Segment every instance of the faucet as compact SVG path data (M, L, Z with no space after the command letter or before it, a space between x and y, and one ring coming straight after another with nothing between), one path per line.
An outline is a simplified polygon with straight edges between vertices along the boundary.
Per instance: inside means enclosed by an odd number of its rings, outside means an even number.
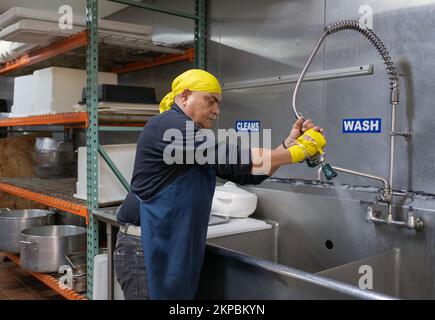
M377 180L382 182L384 186L383 190L383 194L379 199L380 202L383 202L388 203L393 199L389 198L392 196L390 185L387 180L381 177L356 171L343 168L335 166L331 166L334 170L345 173L347 173L372 179ZM322 181L322 175L323 169L324 168L320 167L317 172L317 181L318 179L321 183ZM322 163L324 163L324 158L322 157L320 161Z
M302 81L307 71L324 40L327 36L346 29L357 31L366 37L379 53L386 67L389 78L390 90L391 120L390 142L389 163L389 171L388 180L374 175L338 167L332 166L325 161L324 156L322 156L320 161L310 161L309 165L313 163L322 165L317 172L318 180L321 181L321 173L323 172L328 180L334 177L336 174L333 170L345 173L352 174L381 181L384 185L382 196L378 197L376 202L387 203L387 212L385 220L371 215L369 221L376 222L383 221L386 225L415 226L416 220L412 214L407 223L399 221L394 221L392 217L392 203L393 195L397 195L393 191L393 180L394 162L395 136L411 137L411 133L407 132L396 132L396 107L399 101L399 82L397 73L389 53L380 39L371 29L359 24L358 22L350 20L345 20L325 27L324 32L311 53L296 83L292 101L294 114L299 119L304 117L296 108L296 99ZM417 219L419 227L414 229L419 230L423 225L421 220Z

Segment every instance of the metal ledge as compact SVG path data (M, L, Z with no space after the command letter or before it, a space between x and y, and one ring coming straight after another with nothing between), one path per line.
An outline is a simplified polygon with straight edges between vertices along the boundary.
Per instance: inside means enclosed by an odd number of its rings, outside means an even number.
M312 72L307 74L304 79L303 82L326 80L369 75L373 74L374 68L374 64L365 65L343 68L325 70ZM293 75L288 75L264 78L252 80L241 81L237 82L223 83L222 86L223 91L235 90L278 85L296 83L300 74L291 74Z

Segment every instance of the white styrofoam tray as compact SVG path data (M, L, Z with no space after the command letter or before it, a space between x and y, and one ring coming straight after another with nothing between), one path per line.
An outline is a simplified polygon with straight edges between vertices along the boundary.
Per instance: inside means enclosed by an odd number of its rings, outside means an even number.
M17 42L41 45L47 45L63 38L67 37L84 30L84 27L74 27L71 29L60 29L57 23L43 21L30 19L23 19L3 29L0 33L0 39L13 42Z
M14 7L0 15L0 30L23 19L32 19L58 23L60 16L56 11L47 11L35 9L18 7ZM99 29L130 33L144 35L149 35L152 31L152 27L145 25L127 23L103 19L99 19ZM73 15L73 25L84 27L86 27L86 18L83 16Z
M272 228L272 226L264 221L252 218L231 218L229 222L221 224L209 226L208 228L207 239L236 234L247 232L262 230L266 230Z

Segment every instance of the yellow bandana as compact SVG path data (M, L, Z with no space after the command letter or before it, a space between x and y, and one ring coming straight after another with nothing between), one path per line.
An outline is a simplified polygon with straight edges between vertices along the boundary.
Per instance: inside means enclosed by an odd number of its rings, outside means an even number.
M165 96L160 103L160 113L164 112L170 109L174 102L177 95L181 93L186 89L193 91L199 91L204 92L217 93L221 94L222 90L218 80L211 74L203 70L199 69L192 69L183 73L176 78L174 80L172 84L172 91Z

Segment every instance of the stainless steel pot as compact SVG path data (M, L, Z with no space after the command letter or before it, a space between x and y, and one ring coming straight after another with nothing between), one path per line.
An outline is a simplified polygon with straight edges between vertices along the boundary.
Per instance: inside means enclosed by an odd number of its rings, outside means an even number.
M0 209L0 251L14 253L19 253L20 249L21 231L32 227L53 224L54 222L54 211L48 210L31 209L21 210Z
M70 142L58 141L52 138L48 137L37 137L35 143L35 150L42 151L71 151L73 150L73 146Z
M69 264L65 257L72 253L86 250L86 229L82 227L67 225L53 225L51 226L44 226L27 229L22 231L22 239L20 243L21 248L20 253L21 267L27 269L38 272L59 272L59 266Z
M73 151L61 151L56 150L52 151L31 151L31 158L33 165L49 165L68 164L76 162L76 152L72 150Z

